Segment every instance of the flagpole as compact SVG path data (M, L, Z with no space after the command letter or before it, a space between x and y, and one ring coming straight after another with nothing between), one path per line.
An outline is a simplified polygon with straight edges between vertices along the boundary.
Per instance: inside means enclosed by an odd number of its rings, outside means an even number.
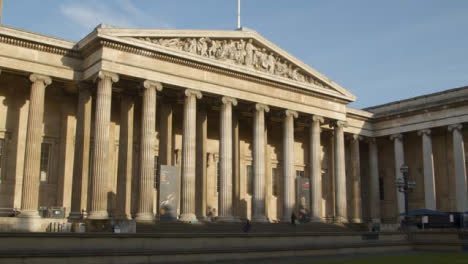
M238 0L238 8L237 23L237 29L241 29L241 25L240 14L240 0Z

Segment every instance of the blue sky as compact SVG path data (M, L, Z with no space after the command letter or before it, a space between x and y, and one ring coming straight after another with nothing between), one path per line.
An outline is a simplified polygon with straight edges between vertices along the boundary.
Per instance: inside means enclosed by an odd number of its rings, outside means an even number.
M354 93L359 98L351 106L361 108L452 88L468 85L468 0L274 0L242 0L242 26L254 29L268 39ZM6 25L75 41L86 35L99 23L107 23L115 26L137 28L204 29L216 29L231 30L236 27L237 0L27 0L4 0L2 23Z

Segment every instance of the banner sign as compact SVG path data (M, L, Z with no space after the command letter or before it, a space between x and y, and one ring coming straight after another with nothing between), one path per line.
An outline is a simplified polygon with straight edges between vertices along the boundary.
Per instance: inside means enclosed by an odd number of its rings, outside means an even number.
M178 167L174 166L160 165L160 177L159 200L159 209L160 221L177 221L177 211L179 202L178 199L179 194L178 181Z
M299 215L298 217L300 222L309 222L310 220L310 184L309 178L302 177L298 177L300 178L297 178L298 188L297 187L298 195L298 201Z

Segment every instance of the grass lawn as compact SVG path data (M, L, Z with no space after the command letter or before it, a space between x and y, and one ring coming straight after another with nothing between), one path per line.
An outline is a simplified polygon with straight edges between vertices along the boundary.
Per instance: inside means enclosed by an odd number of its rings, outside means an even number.
M441 253L437 254L425 253L418 253L405 256L395 256L373 257L366 257L358 258L351 260L325 261L323 262L314 262L314 264L468 264L468 254L458 253Z

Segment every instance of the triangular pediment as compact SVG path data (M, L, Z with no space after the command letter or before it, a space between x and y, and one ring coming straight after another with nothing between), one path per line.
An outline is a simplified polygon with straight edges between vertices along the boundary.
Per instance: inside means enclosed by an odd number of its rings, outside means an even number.
M238 69L243 72L295 85L306 89L318 91L337 96L348 101L355 101L355 96L348 91L320 73L270 42L254 31L248 30L224 31L189 30L161 30L127 29L102 27L97 30L101 37L108 36L119 39L128 43L138 43L152 46L159 50L165 50L172 54L179 54L184 57L215 64L233 70Z

